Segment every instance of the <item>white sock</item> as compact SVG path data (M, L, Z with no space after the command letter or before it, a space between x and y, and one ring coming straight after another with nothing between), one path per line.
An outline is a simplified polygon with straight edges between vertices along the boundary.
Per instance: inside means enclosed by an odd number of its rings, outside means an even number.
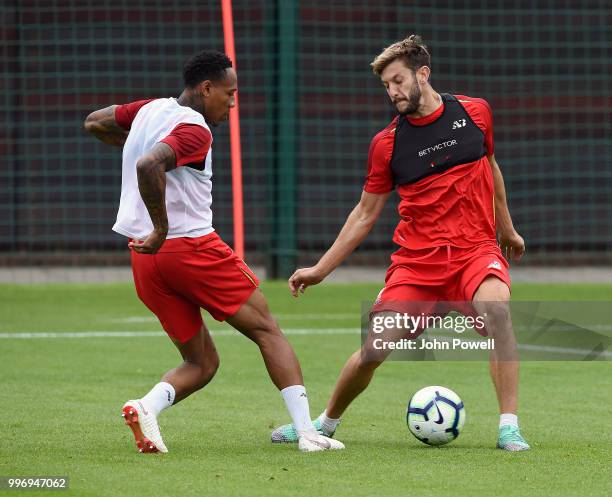
M321 423L322 429L325 433L334 433L337 427L340 422L340 419L335 419L327 417L327 412L325 409L318 419L319 419Z
M153 387L150 392L140 399L142 403L152 411L155 415L157 417L161 411L169 407L173 404L175 397L175 390L173 386L166 382L160 382Z
M304 385L292 385L281 390L281 394L285 402L297 433L307 431L312 432L316 432L310 416L309 405Z
M516 414L508 413L504 413L500 415L500 419L499 426L509 425L518 428L518 418Z

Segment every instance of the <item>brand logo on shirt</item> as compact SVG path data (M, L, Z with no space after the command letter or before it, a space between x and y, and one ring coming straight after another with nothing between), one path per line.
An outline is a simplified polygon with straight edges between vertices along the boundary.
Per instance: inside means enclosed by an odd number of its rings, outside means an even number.
M500 265L499 261L492 261L487 267L487 268L491 268L495 269L500 270L502 269L501 264Z
M466 121L465 119L461 119L453 122L453 123L452 129L456 129L467 126L466 125Z
M443 149L444 148L452 147L457 145L457 140L453 139L451 140L445 141L431 147L429 147L423 150L419 151L419 157L422 157Z

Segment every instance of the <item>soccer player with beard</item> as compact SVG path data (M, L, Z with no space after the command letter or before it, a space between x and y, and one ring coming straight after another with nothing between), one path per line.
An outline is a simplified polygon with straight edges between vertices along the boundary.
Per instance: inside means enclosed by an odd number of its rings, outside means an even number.
M228 119L230 109L236 104L237 76L228 57L217 51L203 51L188 59L183 71L185 87L179 98L160 98L110 106L91 113L84 123L85 130L108 145L123 146L122 190L119 210L113 230L129 238L133 275L138 296L157 317L182 356L183 362L168 372L144 397L126 402L121 412L133 433L140 452L167 452L157 420L160 413L205 386L214 376L219 365L219 358L211 336L201 317L200 308L206 309L216 320L225 321L258 345L271 379L280 391L299 434L299 449L307 452L344 448L342 443L318 434L312 423L300 366L293 350L271 315L266 301L258 286L258 280L248 267L217 235L212 224L212 134L209 126L216 126ZM153 360L144 348L140 360Z
M425 308L432 302L457 302L460 309L469 307L485 318L486 332L495 339L496 349L490 353L490 370L500 409L498 448L510 451L522 451L530 448L519 432L517 413L519 364L509 310L510 280L506 258L519 260L525 252L524 240L514 228L507 205L503 177L495 158L491 109L484 99L435 92L430 83L431 64L429 52L419 36L413 35L386 48L372 62L373 71L381 80L398 114L388 126L373 138L369 151L367 175L360 202L353 210L332 246L313 267L298 269L289 280L290 291L296 297L309 286L318 284L346 259L368 235L394 187L400 196L398 211L401 218L392 240L401 247L392 255L384 286L372 309L371 316L396 316L403 311L436 313L435 307ZM332 437L346 408L368 385L377 367L384 361L390 350L374 350L371 328L363 346L348 359L341 372L326 409L314 422L320 433ZM272 432L272 442L292 442L297 440L293 425L285 425ZM385 339L393 341L406 336L406 330L389 330ZM413 330L412 339L423 330Z

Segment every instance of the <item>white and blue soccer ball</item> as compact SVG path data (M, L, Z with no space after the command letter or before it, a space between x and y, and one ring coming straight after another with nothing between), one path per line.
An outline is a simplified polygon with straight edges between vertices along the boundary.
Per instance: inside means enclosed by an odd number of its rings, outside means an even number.
M413 395L408 404L406 419L410 432L419 440L429 445L438 446L446 444L458 437L465 423L466 415L464 405L460 397L450 389L439 386L429 386L420 390Z

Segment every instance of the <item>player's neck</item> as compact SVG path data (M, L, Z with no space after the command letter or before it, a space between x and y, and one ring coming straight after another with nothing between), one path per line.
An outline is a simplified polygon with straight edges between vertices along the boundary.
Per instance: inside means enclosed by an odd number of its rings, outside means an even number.
M177 99L177 103L182 106L190 107L201 114L203 114L204 110L202 102L202 98L195 92L194 92L189 89L185 89Z
M436 111L442 103L441 96L437 92L436 93L430 85L422 90L422 95L421 99L422 101L419 107L415 112L408 115L411 118L416 119L424 117L429 115Z

